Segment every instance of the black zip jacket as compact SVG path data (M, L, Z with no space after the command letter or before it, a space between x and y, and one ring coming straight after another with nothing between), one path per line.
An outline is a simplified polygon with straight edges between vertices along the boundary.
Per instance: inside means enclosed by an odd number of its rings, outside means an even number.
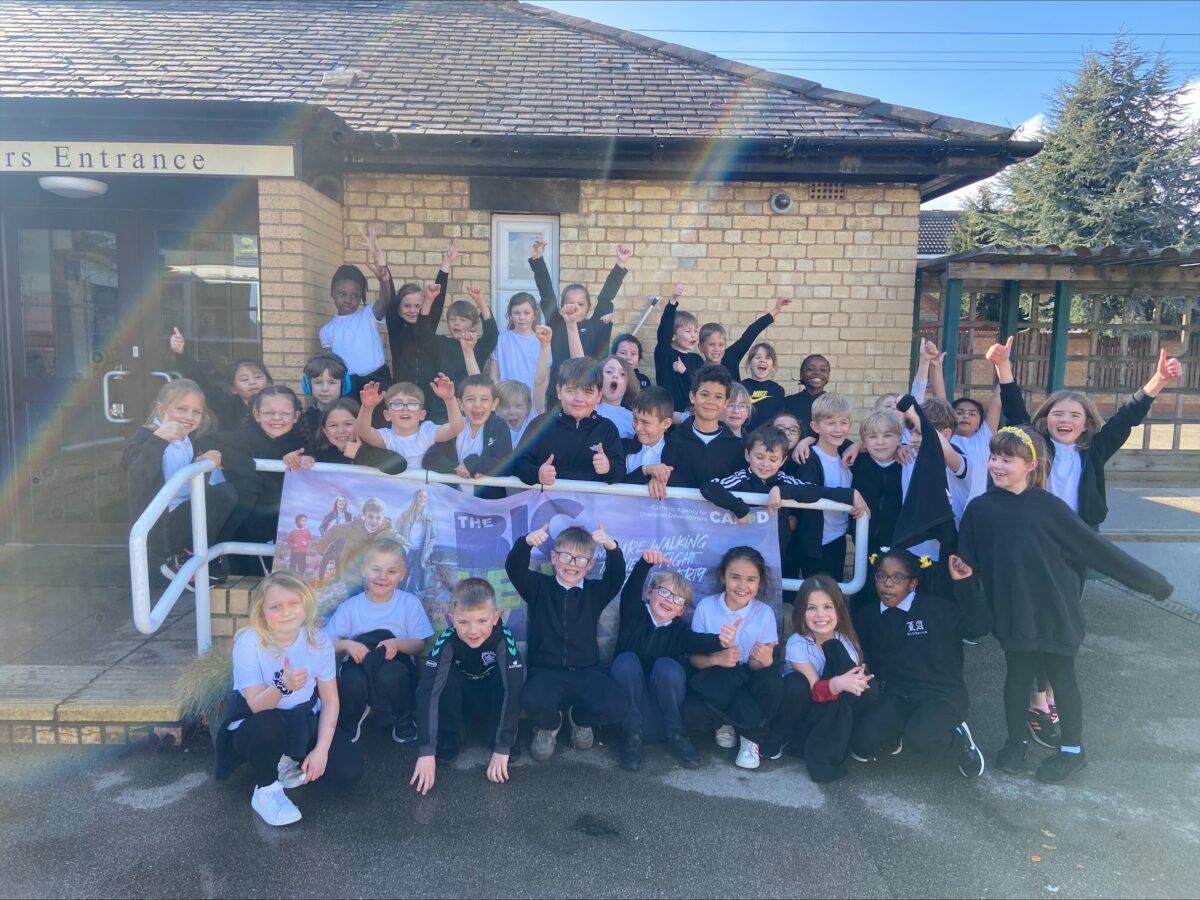
M526 436L533 435L525 450L515 461L514 474L528 485L538 484L538 470L552 454L558 479L603 482L611 484L623 482L626 473L625 458L621 439L615 424L593 411L586 419L579 422L564 412L556 411L541 415L530 423ZM597 475L592 462L596 445L602 445L610 465L607 475Z
M760 334L775 321L774 316L768 313L761 316L748 326L740 338L733 343L727 346L722 358L721 363L730 373L735 382L741 379L740 366L749 348L753 345Z
M1133 427L1141 424L1148 414L1154 399L1139 388L1121 405L1092 438L1089 446L1079 450L1081 468L1077 502L1079 518L1097 530L1108 514L1104 468L1107 462L1128 440ZM1015 382L1000 385L1002 411L1008 425L1020 426L1030 424L1031 418L1025 405L1019 385ZM1055 450L1052 440L1047 436L1048 464L1052 464Z
M560 313L554 285L544 259L529 258L529 264L533 273L544 321L552 329L551 352L551 363L547 393L547 410L554 405L556 398L555 388L559 366L571 357L565 324ZM613 302L628 271L615 264L594 301L589 317L578 324L579 335L585 356L597 359L610 350L611 327L599 320L614 311Z
M150 426L139 427L126 441L123 450L121 466L128 474L129 519L131 524L138 518L165 484L162 468L163 458L168 442L154 434Z
M797 517L797 526L792 534L791 545L794 552L806 557L818 557L821 552L824 523L823 511L818 509L793 509L788 511ZM810 452L806 461L796 465L794 477L807 484L824 486L824 470L816 452ZM852 504L854 487L848 488L829 488L827 498L841 503ZM847 439L838 449L839 456L852 445Z
M654 355L657 385L665 388L671 393L675 411L684 412L689 406L693 372L706 364L703 358L697 351L680 352L672 346L677 308L677 304L668 302L662 312L658 327ZM681 360L686 368L684 373L675 372L673 365L676 360Z
M697 436L691 419L673 427L668 433L661 462L674 467L667 486L697 488L716 478L723 478L744 467L746 462L744 441L722 424L716 437L706 444Z
M745 378L740 381L750 395L753 406L753 417L746 425L752 428L767 424L774 415L783 410L785 402L785 393L781 385L771 380L761 381L751 378Z
M718 635L693 632L682 616L661 627L655 625L644 599L644 588L652 566L643 560L637 560L621 593L619 621L615 655L631 651L637 655L647 673L657 659L666 657L682 663L687 656L712 654L722 649Z
M205 435L193 442L197 456L210 449L217 449L222 454L222 472L238 493L239 507L253 510L262 515L278 514L283 486L284 474L255 471L254 458L280 460L290 452L304 448L306 437L295 428L276 439L269 437L256 422L239 430Z
M328 445L315 448L306 448L306 454L311 456L318 462L372 467L388 474L400 474L406 470L407 464L406 458L385 448L377 448L363 443L353 459L348 458L334 446Z
M426 452L423 462L425 468L444 473L453 473L460 462L472 476L481 475L492 477L504 477L512 474L513 456L510 432L506 423L493 412L485 422L482 429L482 453L470 454L462 460L457 459L457 440L436 443ZM505 488L479 486L472 488L474 496L485 499L500 499L508 495ZM464 428L469 429L471 424L464 422Z
M427 419L441 424L447 421L446 403L430 391L429 385L435 375L441 372L458 385L468 376L461 343L450 336L434 334L437 322L430 317L424 326L426 347L433 347L434 370L427 381L419 385L426 394ZM498 328L494 316L481 321L481 333L472 353L481 372L486 372L488 360L495 348L498 340Z
M597 629L602 612L620 591L625 575L624 558L619 546L606 552L603 575L600 579L588 580L568 591L559 584L555 576L534 572L529 569L532 549L523 536L516 539L505 564L509 580L528 607L527 648L529 665L554 669L574 669L597 665L599 661Z
M392 288L392 298L385 315L389 346L392 361L391 370L395 382L407 381L425 388L437 373L434 361L433 348L427 340L420 319L415 323L409 323L400 316L398 295L393 281ZM439 269L435 281L442 288L431 306L429 317L435 325L441 320L447 292L448 274Z
M972 580L955 582L955 601L919 590L908 612L897 607L881 612L879 601L871 601L853 617L869 669L888 689L911 701L943 700L954 706L957 717L966 718L969 697L963 676L963 639L976 639L991 629L991 614L983 594Z
M993 486L984 494L972 500L962 517L957 552L973 568L992 607L994 633L1005 651L1042 652L1073 656L1084 638L1085 626L1081 598L1088 568L1093 568L1135 590L1165 600L1173 589L1165 577L1113 545L1069 509L1062 500L1035 486L1017 494Z
M715 479L700 486L700 490L703 496L712 503L742 518L751 512L751 507L738 497L734 496L733 492L760 494L766 495L773 487L779 487L782 499L808 503L821 499L829 499L841 502L846 489L828 489L822 486L803 482L785 473L781 470L769 479L760 479L746 467L723 479ZM802 512L794 509L785 509L777 516L781 554L786 550L792 537L787 513Z
M447 682L453 673L468 680L499 678L503 686L503 697L498 718L498 728L493 740L493 752L509 756L516 739L525 671L513 635L502 623L494 628L491 635L478 648L471 648L459 637L453 628L448 628L439 635L429 657L422 666L421 679L416 692L416 721L418 733L418 756L433 756L436 750L439 728L439 702Z
M903 499L902 480L903 468L897 461L885 466L878 463L864 449L858 456L852 468L852 489L858 491L870 510L868 537L868 553L874 553L884 546L890 547L895 546L893 538Z

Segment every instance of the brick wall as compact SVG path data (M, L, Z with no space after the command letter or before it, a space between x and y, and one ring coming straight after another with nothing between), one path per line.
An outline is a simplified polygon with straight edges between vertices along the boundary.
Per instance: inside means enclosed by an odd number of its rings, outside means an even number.
M807 185L586 181L581 186L581 213L560 216L560 275L563 282L578 280L598 288L613 263L613 246L620 241L634 243L636 254L617 305L617 328L635 323L649 294L666 294L677 280L688 286L683 308L696 312L701 321L720 320L736 338L743 327L769 308L778 294L793 297L796 303L767 334L782 358L778 381L794 391L801 359L813 351L828 355L834 368L833 386L855 398L856 409L865 410L878 394L901 388L907 380L919 199L915 186L847 185L844 201L809 201ZM355 175L345 177L344 250L349 260L362 263L358 228L376 222L397 282L432 279L449 238L458 237L463 255L451 281L452 296L461 297L464 283L490 289L490 213L469 209L466 177L407 175ZM772 214L766 202L771 192L787 189L796 201L790 214ZM653 313L641 335L652 340L659 313Z
M334 313L329 292L329 279L342 261L343 207L301 181L262 179L259 185L261 307L264 362L280 383L298 389L302 367L309 356L319 349L318 329Z

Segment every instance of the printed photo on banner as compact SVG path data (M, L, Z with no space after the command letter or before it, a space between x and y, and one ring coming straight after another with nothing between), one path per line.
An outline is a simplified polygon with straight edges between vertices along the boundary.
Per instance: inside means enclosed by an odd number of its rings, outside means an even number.
M650 548L660 549L693 585L697 599L719 591L714 572L722 554L733 546L750 545L764 554L771 577L765 600L781 616L780 557L775 516L757 509L752 524L738 525L730 514L704 501L639 498L591 493L522 491L502 499L484 500L445 485L359 474L300 471L285 475L273 570L292 570L314 585L326 616L345 598L361 590L360 569L364 550L376 539L391 538L405 546L406 571L399 587L418 596L436 630L448 624L449 601L454 584L463 577L481 577L493 584L504 619L519 641L525 640L526 611L506 578L504 562L514 540L547 525L552 538L571 525L593 530L602 522L623 549L628 569ZM616 633L618 600L613 600L600 621L601 652L608 653ZM534 551L533 559L546 573L550 571L549 544ZM593 579L603 573L604 551L599 548Z

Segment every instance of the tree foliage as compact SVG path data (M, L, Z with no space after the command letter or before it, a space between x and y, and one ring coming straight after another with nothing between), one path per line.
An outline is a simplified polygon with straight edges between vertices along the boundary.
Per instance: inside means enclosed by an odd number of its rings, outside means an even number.
M985 244L1076 246L1180 246L1200 241L1200 126L1186 123L1182 88L1174 83L1170 67L1161 53L1152 57L1139 51L1128 34L1121 34L1108 52L1087 52L1074 83L1061 83L1052 99L1043 151L1008 170L998 179L995 193L985 187L964 209L964 215L952 240L955 251Z

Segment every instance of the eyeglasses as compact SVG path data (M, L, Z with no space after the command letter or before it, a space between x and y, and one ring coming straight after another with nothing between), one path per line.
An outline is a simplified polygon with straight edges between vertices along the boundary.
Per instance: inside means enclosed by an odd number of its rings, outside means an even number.
M278 421L284 421L293 419L296 414L293 412L287 412L267 411L259 410L259 417L261 420Z
M904 573L897 573L890 575L883 572L874 572L874 581L879 584L883 584L889 582L894 585L899 586L912 579L911 575Z
M728 404L726 408L728 411L735 412L746 412L751 408L750 404L744 403L736 403L734 404Z
M673 592L667 586L659 586L652 589L652 592L661 599L671 601L674 605L682 607L688 603L686 598Z
M594 556L589 555L574 555L566 551L552 550L551 556L557 558L560 563L567 565L583 566L591 562Z
M419 401L411 400L409 401L393 401L388 404L389 411L416 411L422 409L424 405Z
M794 426L778 426L779 430L783 432L785 435L792 436L799 436L801 433L801 428Z

